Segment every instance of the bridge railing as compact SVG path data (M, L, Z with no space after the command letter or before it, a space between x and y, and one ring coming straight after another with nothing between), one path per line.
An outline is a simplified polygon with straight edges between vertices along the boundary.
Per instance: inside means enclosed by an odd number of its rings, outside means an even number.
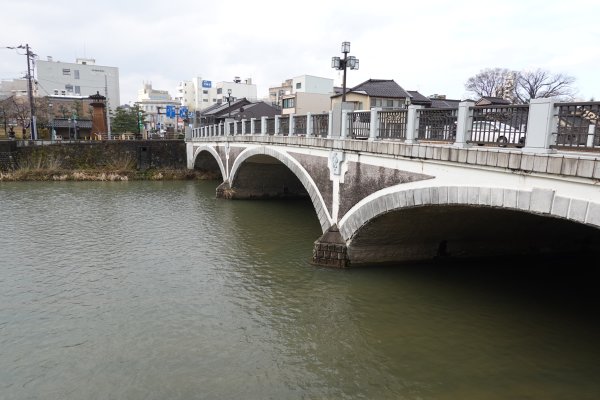
M266 123L266 134L273 135L276 133L275 128L275 118L267 118L265 119Z
M348 127L349 131L349 137L356 139L365 139L369 138L370 134L371 120L371 111L356 111L347 114Z
M553 148L569 150L575 149L577 150L596 151L600 150L600 102L580 102L578 103L556 103L556 115L557 123L553 135L555 141Z
M559 150L600 152L600 102L583 102L557 103L550 99L534 99L527 105L511 105L477 106L472 102L461 102L458 109L446 108L435 109L409 105L408 109L387 110L377 109L342 112L341 129L333 133L332 113L299 115L285 115L268 118L234 121L192 129L192 138L231 135L256 135L265 134L281 136L298 135L333 138L403 141L407 143L430 142L451 144L456 147L467 147L473 145L518 148L534 152Z
M307 133L307 116L305 115L297 115L299 116L294 115L293 118L294 127L293 130L294 135L306 135Z
M418 121L417 126L417 139L421 141L453 143L455 141L457 125L458 109L448 108L440 108L438 109L421 109L417 110L417 117Z
M386 111L379 111L377 114L378 120L377 137L383 139L392 139L405 140L407 132L407 121L408 113L406 109L400 109L402 110Z
M312 126L313 130L312 135L319 137L327 137L329 133L329 114L322 113L324 114L316 114L312 115Z
M479 106L471 108L472 114L472 120L469 138L466 142L481 145L497 145L501 147L523 147L525 144L527 129L529 105L496 105L494 106Z

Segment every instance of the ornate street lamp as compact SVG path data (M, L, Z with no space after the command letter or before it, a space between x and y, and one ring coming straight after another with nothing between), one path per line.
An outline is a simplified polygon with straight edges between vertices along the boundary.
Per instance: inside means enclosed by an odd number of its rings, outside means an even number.
M345 55L343 59L339 57L332 57L332 68L339 70L343 70L343 83L342 102L345 102L346 98L346 72L348 67L352 70L359 70L359 61L356 57L352 56L348 57L348 53L350 52L350 42L342 42L341 52Z

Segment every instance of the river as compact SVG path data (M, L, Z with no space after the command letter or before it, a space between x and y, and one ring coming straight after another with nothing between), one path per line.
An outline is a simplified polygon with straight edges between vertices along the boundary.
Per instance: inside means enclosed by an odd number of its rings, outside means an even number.
M322 233L310 202L232 201L215 199L216 182L0 182L0 398L4 400L41 399L595 399L600 398L600 357L597 282L587 265L565 262L552 264L511 262L461 265L416 265L340 270L318 269L309 264L313 243Z

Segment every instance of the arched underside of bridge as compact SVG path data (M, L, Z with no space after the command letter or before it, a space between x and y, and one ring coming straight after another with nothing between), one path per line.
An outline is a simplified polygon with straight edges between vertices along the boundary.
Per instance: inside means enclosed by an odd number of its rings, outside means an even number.
M323 231L327 230L331 225L331 218L324 201L315 183L308 172L295 160L285 153L264 147L245 149L236 158L232 166L228 182L218 188L217 196L236 199L310 199L313 205Z
M254 199L277 198L304 199L309 198L309 194L298 177L285 165L280 161L270 156L261 154L257 154L246 159L238 168L235 176L230 184L231 190L231 198L238 199Z
M217 152L211 147L205 146L197 149L194 160L194 169L206 173L210 178L222 180L226 175L225 169Z
M379 215L362 226L347 243L348 265L355 266L378 263L395 263L441 259L454 259L505 256L531 256L557 254L600 255L600 229L580 223L551 216L534 214L518 210L476 205L449 205L428 205L404 208Z

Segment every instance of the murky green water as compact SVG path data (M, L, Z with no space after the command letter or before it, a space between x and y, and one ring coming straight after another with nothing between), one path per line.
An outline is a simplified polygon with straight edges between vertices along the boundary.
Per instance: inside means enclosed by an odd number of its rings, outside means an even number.
M518 259L504 265L437 266L412 266L341 271L314 268L308 264L314 240L321 234L317 219L308 203L223 201L214 198L215 183L182 182L64 183L0 183L0 399L7 399L395 399L596 399L600 397L600 357L597 282L587 267L566 261L551 269L545 264L520 266Z

